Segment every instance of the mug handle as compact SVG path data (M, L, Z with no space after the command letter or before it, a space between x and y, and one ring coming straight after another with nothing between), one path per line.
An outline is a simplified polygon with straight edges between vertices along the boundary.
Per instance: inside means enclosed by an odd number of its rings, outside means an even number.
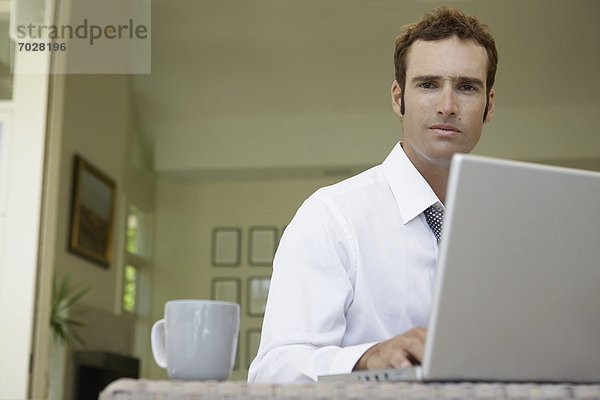
M151 342L152 352L155 360L158 366L162 368L167 368L165 338L164 319L161 319L154 324L151 330Z

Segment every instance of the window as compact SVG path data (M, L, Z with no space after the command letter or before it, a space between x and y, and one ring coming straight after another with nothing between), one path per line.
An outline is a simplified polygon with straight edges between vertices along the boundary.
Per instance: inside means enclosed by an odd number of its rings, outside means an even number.
M150 212L144 212L130 201L126 207L127 213L124 219L125 241L121 245L124 251L121 277L120 307L122 313L129 321L133 321L132 340L132 355L144 360L151 342L148 334L152 325L150 318L151 295L150 291L151 285L151 274L153 265L152 258L153 216ZM141 365L142 377L146 367L144 361Z
M12 91L13 93L14 55L15 47L9 36L10 16L5 7L0 7L0 100L11 100L13 96Z
M152 259L152 250L153 222L153 218L151 214L145 213L137 207L133 205L128 205L127 226L127 238L126 249L127 253L148 261Z
M122 290L122 307L123 311L140 315L148 313L146 302L147 304L149 297L149 283L148 268L151 268L152 262L152 252L153 218L151 214L142 212L137 206L130 204L127 208L126 228L125 259L125 266L123 271Z
M134 266L130 265L126 265L124 272L124 279L123 302L123 310L132 313L136 311L137 287L137 279L138 275L137 270Z
M130 206L127 222L127 244L126 249L128 253L133 254L138 254L139 230L139 218L137 210L134 206Z

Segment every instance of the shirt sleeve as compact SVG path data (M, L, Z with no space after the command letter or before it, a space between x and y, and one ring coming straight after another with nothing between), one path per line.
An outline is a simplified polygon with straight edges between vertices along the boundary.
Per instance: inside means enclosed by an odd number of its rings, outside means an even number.
M346 312L353 299L356 248L350 226L335 206L313 196L302 205L283 235L273 263L273 273L266 308L258 354L250 366L248 381L269 383L302 382L316 381L319 375L349 373L363 353L376 343L341 346L346 329Z

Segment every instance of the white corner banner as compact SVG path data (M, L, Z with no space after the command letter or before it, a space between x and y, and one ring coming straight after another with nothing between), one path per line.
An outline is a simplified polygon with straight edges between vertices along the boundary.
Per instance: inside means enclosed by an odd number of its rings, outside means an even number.
M59 2L57 7L58 23L50 23L44 0L12 0L10 35L16 53L25 52L34 57L42 57L44 53L53 52L59 53L66 58L65 70L60 73L75 74L149 74L151 70L151 0L75 0ZM35 73L39 71L29 71Z

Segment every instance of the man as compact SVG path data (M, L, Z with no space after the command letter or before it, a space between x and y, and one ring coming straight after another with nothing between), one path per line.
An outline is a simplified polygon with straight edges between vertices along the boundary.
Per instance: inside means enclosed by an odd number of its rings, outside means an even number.
M271 287L267 304L259 352L249 371L249 382L296 382L315 381L319 375L347 373L353 370L409 366L422 361L426 328L429 318L436 269L441 217L438 212L443 209L452 154L470 152L479 140L483 125L491 120L494 110L494 82L497 59L495 44L485 25L453 8L440 7L414 24L408 25L397 39L394 60L396 78L391 87L392 110L403 120L403 142L398 144L382 164L338 184L318 190L305 201L285 231L275 258Z

